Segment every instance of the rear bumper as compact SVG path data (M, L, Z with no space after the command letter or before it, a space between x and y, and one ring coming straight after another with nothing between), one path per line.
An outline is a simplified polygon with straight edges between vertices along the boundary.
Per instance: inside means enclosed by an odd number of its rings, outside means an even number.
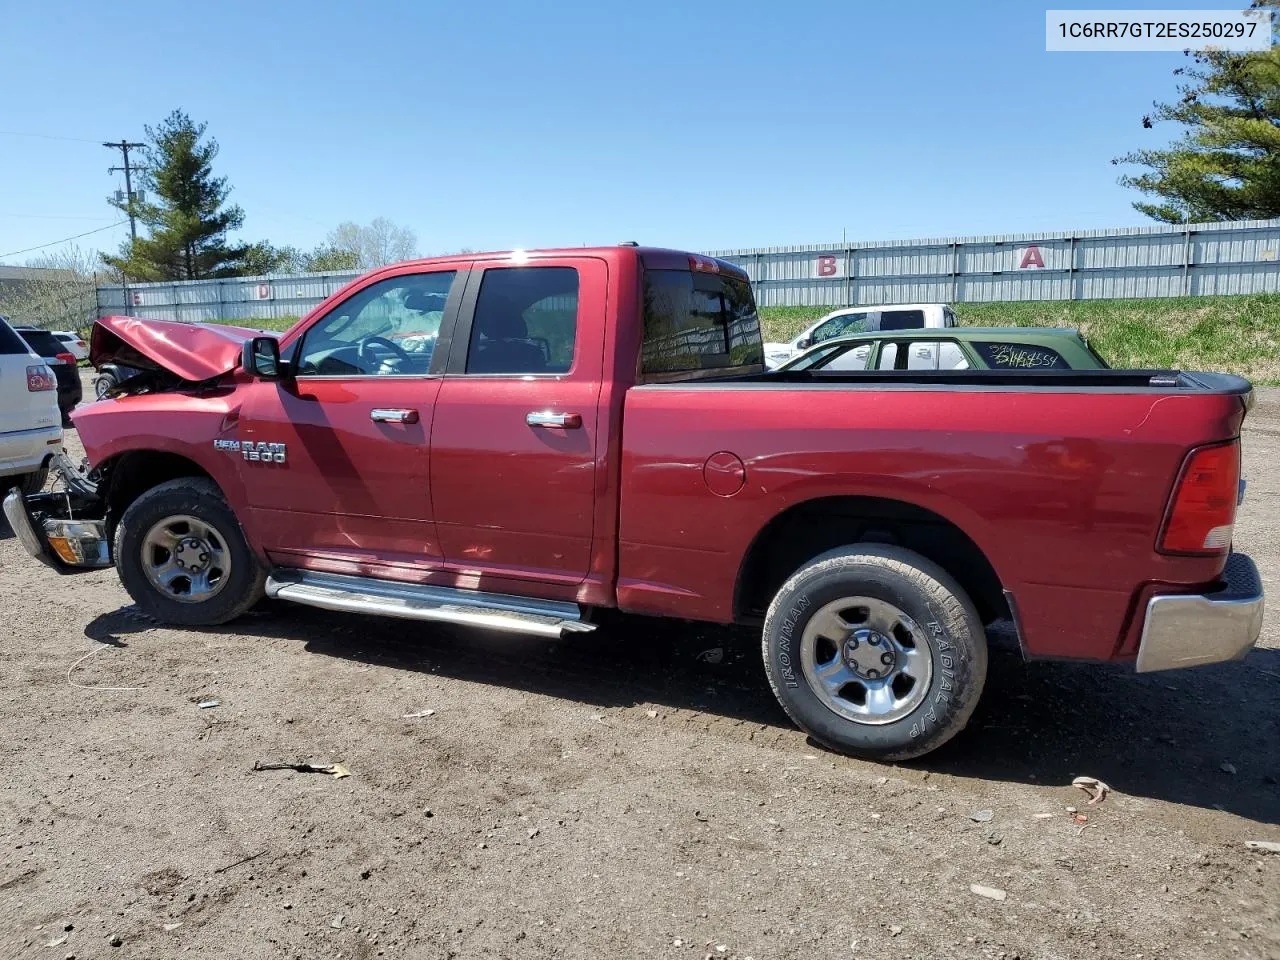
M1148 601L1136 664L1137 672L1158 671L1242 659L1249 653L1261 632L1264 604L1262 583L1255 565L1246 554L1232 553L1222 574L1226 582L1222 590L1202 595L1157 595Z
M62 451L63 428L58 424L34 429L0 433L0 476L13 476L32 472L40 468L52 455ZM9 485L0 479L0 491Z
M108 567L113 564L104 520L46 517L42 519L33 516L28 504L39 506L47 502L53 507L61 497L57 494L37 494L25 499L16 488L3 498L3 513L22 545L31 556L61 573Z

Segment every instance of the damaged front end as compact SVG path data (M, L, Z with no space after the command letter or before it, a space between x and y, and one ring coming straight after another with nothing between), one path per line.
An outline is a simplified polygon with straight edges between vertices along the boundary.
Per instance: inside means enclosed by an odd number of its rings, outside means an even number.
M15 487L3 500L3 511L10 526L28 553L41 562L64 574L113 566L105 516L105 503L99 498L95 479L77 468L63 452L51 461L51 470L58 476L60 489L25 496Z

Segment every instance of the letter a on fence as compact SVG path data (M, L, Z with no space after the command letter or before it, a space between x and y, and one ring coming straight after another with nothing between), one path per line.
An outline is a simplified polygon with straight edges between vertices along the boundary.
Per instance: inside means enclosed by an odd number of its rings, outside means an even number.
M1024 249L1019 265L1019 269L1025 269L1030 267L1045 268L1045 263L1043 257L1038 246L1032 245Z

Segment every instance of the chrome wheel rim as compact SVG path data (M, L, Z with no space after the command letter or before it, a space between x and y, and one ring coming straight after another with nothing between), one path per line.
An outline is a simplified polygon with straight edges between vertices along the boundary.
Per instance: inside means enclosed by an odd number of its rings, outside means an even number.
M845 719L862 724L887 724L900 719L915 710L927 696L932 676L932 648L925 632L897 606L879 599L854 596L833 601L820 608L807 622L801 640L802 671L811 689L828 708Z
M200 519L186 515L174 515L153 525L144 536L141 548L143 569L151 585L167 598L187 603L198 603L206 601L217 595L227 583L231 570L231 557L225 540L215 528Z

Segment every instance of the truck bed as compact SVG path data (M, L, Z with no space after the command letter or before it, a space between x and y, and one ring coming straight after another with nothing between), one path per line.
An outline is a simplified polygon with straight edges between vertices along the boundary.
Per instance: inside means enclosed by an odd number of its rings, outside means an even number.
M1144 594L1156 588L1189 592L1218 580L1226 558L1160 554L1155 548L1172 489L1190 449L1236 438L1253 394L1249 382L1231 375L1163 370L1060 371L818 372L775 373L633 387L626 396L619 543L619 601L627 609L726 621L750 618L738 561L764 539L770 552L785 556L796 537L767 542L769 526L780 513L845 511L857 539L876 530L876 517L907 517L926 538L941 530L975 547L1000 585L966 584L996 607L1003 592L1028 655L1123 659L1136 653L1135 616ZM739 491L708 497L709 474L727 464L745 478Z

